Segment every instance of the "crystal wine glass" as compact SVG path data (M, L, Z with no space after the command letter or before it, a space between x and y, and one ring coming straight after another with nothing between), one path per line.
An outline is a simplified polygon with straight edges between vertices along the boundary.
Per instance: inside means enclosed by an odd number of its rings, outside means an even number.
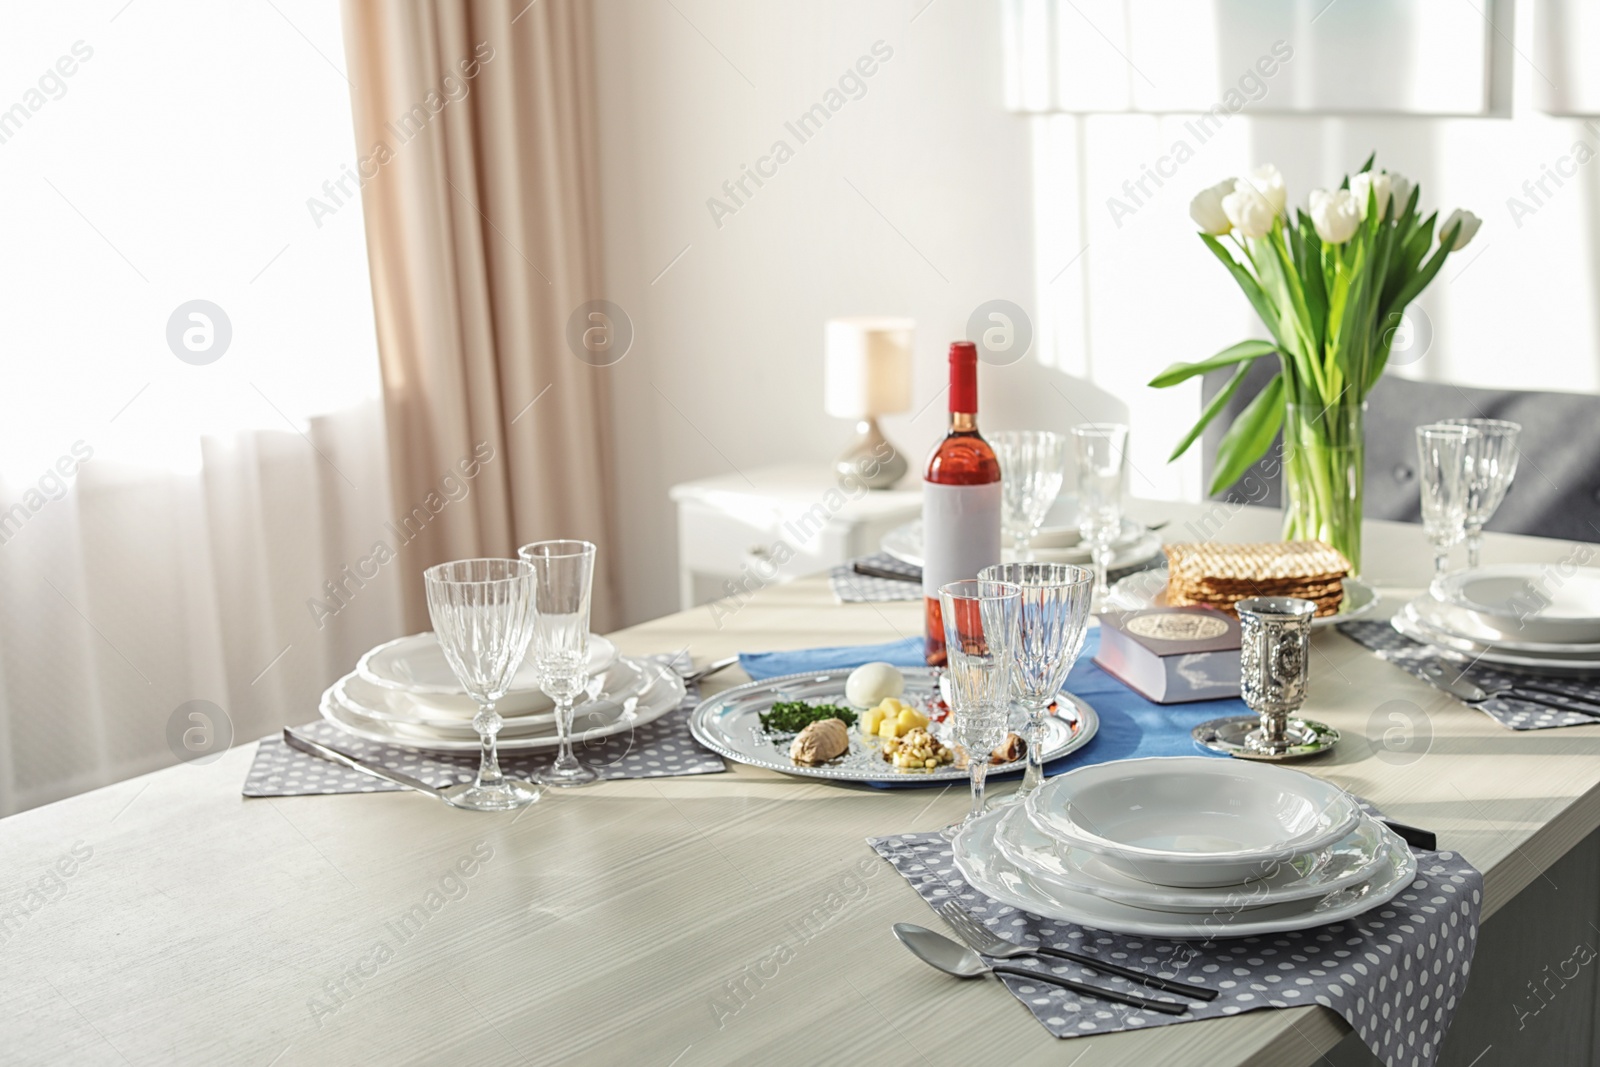
M1003 740L1009 719L1014 661L1013 650L1017 637L1021 589L1013 583L966 579L940 587L941 612L948 656L947 674L951 682L954 741L965 750L973 797L967 817L940 832L948 840L985 811L984 788L991 751Z
M1011 538L1017 558L1023 560L1032 559L1030 542L1060 491L1064 475L1065 436L1051 431L1005 431L988 437L1002 471L1002 515L1004 529Z
M1469 567L1476 568L1480 565L1483 528L1502 502L1516 473L1519 455L1516 443L1522 426L1512 421L1481 418L1442 419L1444 425L1461 425L1476 430L1481 436L1470 457L1470 480L1465 519L1465 534Z
M1073 428L1078 483L1079 529L1081 537L1090 546L1095 572L1094 606L1102 606L1108 594L1108 573L1112 545L1120 532L1126 465L1126 452L1129 430L1126 425L1114 423L1088 423Z
M571 740L574 701L588 683L587 657L592 581L596 547L590 542L574 540L547 540L520 547L518 556L532 567L534 588L530 651L542 691L555 702L559 744L557 760L537 778L542 784L561 787L581 786L597 780L596 772L582 764L573 754Z
M539 799L541 792L536 786L501 775L495 739L503 723L494 706L505 694L527 650L533 588L533 568L520 560L490 559L459 560L428 568L423 574L432 625L444 655L456 677L480 708L472 723L482 742L480 766L475 782L445 788L445 799L454 806L483 811L501 811L522 807Z
M1436 423L1418 427L1416 431L1420 468L1419 479L1423 524L1434 553L1434 573L1436 577L1447 572L1449 548L1464 537L1471 476L1471 457L1482 435L1477 430L1464 425Z
M1090 612L1094 579L1093 571L1073 565L1029 562L988 566L979 573L979 579L1013 584L1020 588L1018 637L1014 646L1013 691L1028 713L1028 728L1025 776L1013 799L1020 799L1039 787L1043 780L1042 756L1045 714L1050 703L1056 699L1083 646Z

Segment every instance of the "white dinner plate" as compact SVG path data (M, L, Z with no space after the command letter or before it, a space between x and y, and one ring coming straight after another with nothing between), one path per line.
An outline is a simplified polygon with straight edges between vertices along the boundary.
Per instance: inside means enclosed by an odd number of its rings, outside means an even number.
M472 703L450 667L433 633L424 632L396 639L369 650L358 661L356 672L373 685L418 694L459 697ZM588 638L588 672L591 678L606 669L618 657L615 645L602 635L590 634ZM511 692L539 692L533 662L526 659L512 680Z
M319 709L324 718L346 732L370 741L431 750L457 752L477 752L480 747L478 740L439 736L439 731L376 719L356 712L337 700L333 686L323 694ZM618 734L655 720L681 706L686 693L684 680L669 667L645 662L642 666L650 680L642 691L623 700L624 712L608 725L587 729L582 721L575 721L575 741L592 741ZM522 737L500 737L498 748L505 751L534 750L556 747L558 739L554 734L538 734Z
M1600 568L1569 566L1571 573L1563 573L1559 564L1512 564L1476 568L1449 574L1433 581L1432 592L1436 598L1469 613L1484 626L1514 641L1600 643Z
M1109 608L1120 611L1128 611L1167 606L1166 591L1168 572L1164 566L1137 572L1124 577L1111 586L1106 603ZM1346 577L1343 581L1343 597L1337 614L1312 618L1312 628L1319 629L1359 618L1373 611L1380 599L1375 589L1358 578Z
M359 674L351 673L335 684L336 695L355 712L374 718L401 724L459 731L474 736L471 723L478 706L467 697L455 698L413 693L377 686ZM640 692L652 677L643 661L619 656L604 672L591 678L583 700L593 700L604 694L613 700ZM546 700L541 710L521 711L514 700L504 699L496 704L507 732L541 726L553 728L554 719L553 703Z
M1110 569L1115 570L1140 565L1159 555L1161 551L1161 537L1132 520L1124 518L1120 535L1113 544ZM884 535L880 546L882 551L907 564L920 567L923 559L921 519L916 519L894 528ZM1037 537L1033 543L1033 561L1075 564L1088 564L1091 560L1089 548L1078 542L1061 543L1070 540L1064 532L1043 542ZM1014 561L1014 555L1008 547L1002 551L1002 561Z
M1515 655L1561 659L1600 659L1600 643L1537 642L1507 639L1496 631L1481 625L1470 613L1425 595L1408 602L1400 610L1425 629L1463 643L1462 647L1467 650L1490 649Z
M1261 763L1182 756L1125 760L1080 767L1050 780L1025 800L1025 816L1060 848L1084 850L1137 879L1162 885L1190 888L1235 885L1266 876L1278 865L1305 853L1324 849L1351 833L1362 815L1354 800L1336 785L1300 771Z
M1533 673L1555 676L1586 676L1600 673L1600 658L1561 657L1507 652L1436 631L1422 623L1413 615L1403 609L1392 617L1391 626L1402 635L1438 650L1452 660L1478 662L1493 665L1518 668Z
M1070 849L1064 852L1029 822L1022 807L1013 804L997 828L996 841L1003 854L1057 897L1084 893L1137 906L1182 913L1204 913L1235 907L1255 908L1322 896L1369 879L1396 849L1405 849L1404 841L1377 821L1364 816L1349 835L1325 849L1300 855L1273 868L1269 875L1244 885L1206 888L1163 887L1134 878L1088 853Z
M995 832L1008 810L1004 808L985 814L962 830L951 844L955 863L974 890L1039 917L1071 922L1095 929L1141 936L1181 939L1214 939L1265 935L1311 928L1351 918L1390 901L1416 878L1416 859L1408 847L1392 862L1383 862L1371 878L1321 896L1256 908L1230 908L1201 915L1141 907L1087 894L1054 895L1041 886L1035 874L1016 865L998 847Z
M352 712L406 729L421 728L428 737L478 737L470 717L463 718L452 711L441 714L410 694L374 685L352 672L333 683L333 696ZM589 680L589 685L573 711L573 719L581 730L610 723L621 710L623 700L641 693L655 678L644 662L621 655L603 674ZM501 737L521 737L555 733L555 709L523 715L501 715Z

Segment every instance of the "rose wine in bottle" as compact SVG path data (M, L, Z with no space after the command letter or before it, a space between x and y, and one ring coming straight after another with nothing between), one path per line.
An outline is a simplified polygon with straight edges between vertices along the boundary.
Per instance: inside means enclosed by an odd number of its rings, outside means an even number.
M949 582L975 578L981 569L1001 561L1001 470L994 452L977 430L977 351L973 342L952 342L949 352L949 426L946 436L933 448L924 473L923 498L923 589L925 600L925 661L931 666L943 666L947 660L938 589Z

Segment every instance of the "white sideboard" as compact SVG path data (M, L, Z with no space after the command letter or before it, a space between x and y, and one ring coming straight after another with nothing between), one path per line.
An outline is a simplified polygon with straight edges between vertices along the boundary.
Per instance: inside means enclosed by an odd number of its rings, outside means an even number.
M875 551L884 532L921 515L920 481L911 476L908 488L875 491L841 486L827 465L787 464L681 483L669 491L677 506L680 598L682 609L809 574Z

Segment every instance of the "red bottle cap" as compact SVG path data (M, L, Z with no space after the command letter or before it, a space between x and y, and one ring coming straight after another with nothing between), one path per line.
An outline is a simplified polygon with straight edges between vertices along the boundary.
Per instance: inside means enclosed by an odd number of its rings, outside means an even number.
M950 380L949 411L953 413L977 413L977 392L976 369L978 358L975 343L968 341L951 342L949 350Z

